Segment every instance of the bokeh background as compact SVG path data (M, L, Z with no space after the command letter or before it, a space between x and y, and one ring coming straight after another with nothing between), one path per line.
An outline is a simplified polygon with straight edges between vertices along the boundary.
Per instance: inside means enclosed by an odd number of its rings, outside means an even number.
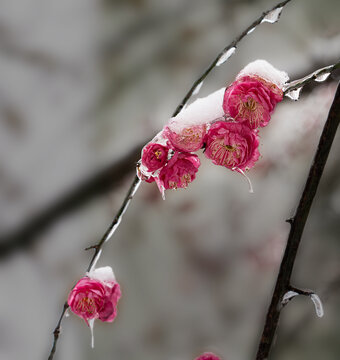
M215 0L57 0L0 0L0 360L46 359L52 343L52 333L66 297L74 282L84 274L91 254L83 250L100 238L120 205L133 177L139 150L166 122L190 86L223 47L230 42L265 10L275 5L275 1ZM278 106L269 126L261 131L261 159L250 173L255 193L249 194L246 182L240 175L213 165L201 155L202 164L197 178L187 190L168 191L163 202L155 184L142 184L113 239L106 246L98 266L112 265L123 292L114 324L95 323L95 349L90 347L90 332L82 320L71 314L64 321L55 359L90 360L190 360L203 351L214 351L226 360L242 360L254 358L289 227L285 220L293 215L336 87L336 75L324 83L306 87L297 103L287 99ZM294 285L315 290L324 301L325 317L317 319L311 300L297 297L284 309L272 358L279 360L312 359L337 360L340 356L340 264L339 260L340 210L340 135L336 139L306 227L293 275ZM229 61L215 70L204 83L199 96L204 96L231 82L242 67L258 58L266 59L279 69L286 70L293 80L340 58L340 1L293 0L284 10L278 24L263 24L243 40Z

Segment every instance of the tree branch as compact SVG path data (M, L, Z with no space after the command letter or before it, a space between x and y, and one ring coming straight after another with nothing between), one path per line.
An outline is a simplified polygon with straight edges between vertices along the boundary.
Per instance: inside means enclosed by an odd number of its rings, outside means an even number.
M290 288L291 275L304 228L315 195L329 154L340 120L340 84L339 84L322 133L320 139L319 143L298 207L291 223L291 227L284 255L281 263L280 268L272 298L267 314L264 328L256 356L256 360L263 360L268 358L272 346L275 333L277 328L281 310L281 302L284 295Z
M78 208L83 204L93 198L106 193L121 184L125 177L129 174L135 171L135 163L139 160L141 149L145 143L145 141L135 147L116 162L110 165L106 168L102 170L80 184L78 184L55 202L29 219L21 226L12 232L5 234L1 234L0 239L0 260L14 253L20 249L25 249L34 244L40 234L54 222L64 216Z

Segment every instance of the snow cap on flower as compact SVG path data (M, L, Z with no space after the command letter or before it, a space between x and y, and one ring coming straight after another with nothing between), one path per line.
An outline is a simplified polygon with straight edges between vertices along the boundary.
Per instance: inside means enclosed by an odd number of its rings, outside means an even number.
M210 352L206 352L204 353L194 360L222 360L219 357L214 354Z
M178 132L172 130L171 123L168 127L167 125L164 129L165 136L169 139L171 145L177 150L187 152L193 152L198 150L202 148L204 142L204 138L206 133L207 126L206 124L200 125L196 125L189 127L183 129Z
M252 130L246 125L242 123L227 122L223 121L218 121L212 125L207 134L206 139L206 149L205 153L206 157L212 160L214 164L227 167L232 170L245 170L254 166L260 155L258 150L259 142L257 132Z
M203 98L199 98L191 104L185 108L176 116L170 119L169 126L173 132L179 134L183 129L198 125L203 125L211 122L216 119L224 116L222 105L225 88L221 88L208 96Z
M195 178L196 173L200 165L200 161L197 155L192 154L188 153L182 153L176 152L173 156L169 161L165 167L163 167L159 174L159 188L169 189L186 188Z
M261 78L265 80L270 83L274 84L282 90L285 83L289 80L289 76L285 71L281 71L277 69L272 65L266 61L260 59L250 63L243 68L237 76L236 79L237 80L245 76L256 76Z
M99 268L90 272L86 276L79 280L68 296L68 304L73 312L80 317L82 317L89 326L89 320L99 319L105 322L112 322L116 316L117 310L116 308L118 301L121 296L120 286L116 281L112 270L109 266L103 268Z

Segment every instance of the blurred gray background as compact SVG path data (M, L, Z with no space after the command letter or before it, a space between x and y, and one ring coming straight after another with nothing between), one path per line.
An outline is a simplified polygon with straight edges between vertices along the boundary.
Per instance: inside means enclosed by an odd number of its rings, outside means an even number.
M52 333L66 297L74 282L84 274L91 254L82 250L100 238L120 205L134 175L133 169L140 147L162 128L194 81L224 46L230 42L264 11L275 5L276 1L196 0L57 0L0 0L0 360L46 359L52 343ZM202 164L196 180L187 190L168 191L163 202L155 184L142 184L113 239L107 244L98 266L112 265L123 292L115 322L110 324L95 323L95 349L90 348L90 332L83 321L72 314L64 321L55 359L184 360L190 360L203 351L214 351L225 360L244 360L254 358L289 227L284 220L293 215L336 87L336 79L330 78L324 83L304 88L298 103L287 99L278 106L269 126L261 131L261 159L250 173L255 193L249 194L246 182L240 175L213 165L200 154ZM293 275L294 285L315 290L324 301L325 315L321 320L316 317L312 302L306 298L296 298L284 309L272 358L280 360L311 359L336 360L340 357L340 306L339 218L340 212L339 159L340 139L338 134L306 227ZM266 59L279 69L286 70L293 80L340 58L340 1L293 0L284 10L278 24L263 24L244 40L229 61L215 70L204 83L199 96L204 96L231 82L242 67L258 58Z

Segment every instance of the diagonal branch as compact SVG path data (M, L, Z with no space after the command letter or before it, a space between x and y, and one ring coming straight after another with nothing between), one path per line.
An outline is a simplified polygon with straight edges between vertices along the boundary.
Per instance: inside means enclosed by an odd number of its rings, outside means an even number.
M284 255L282 260L273 295L267 314L264 328L256 356L256 360L263 360L268 358L273 342L275 333L277 328L281 310L281 302L284 294L289 290L292 272L305 224L322 175L340 120L340 84L339 84L322 133L320 139L319 143L298 207L294 216L290 221L291 227Z

